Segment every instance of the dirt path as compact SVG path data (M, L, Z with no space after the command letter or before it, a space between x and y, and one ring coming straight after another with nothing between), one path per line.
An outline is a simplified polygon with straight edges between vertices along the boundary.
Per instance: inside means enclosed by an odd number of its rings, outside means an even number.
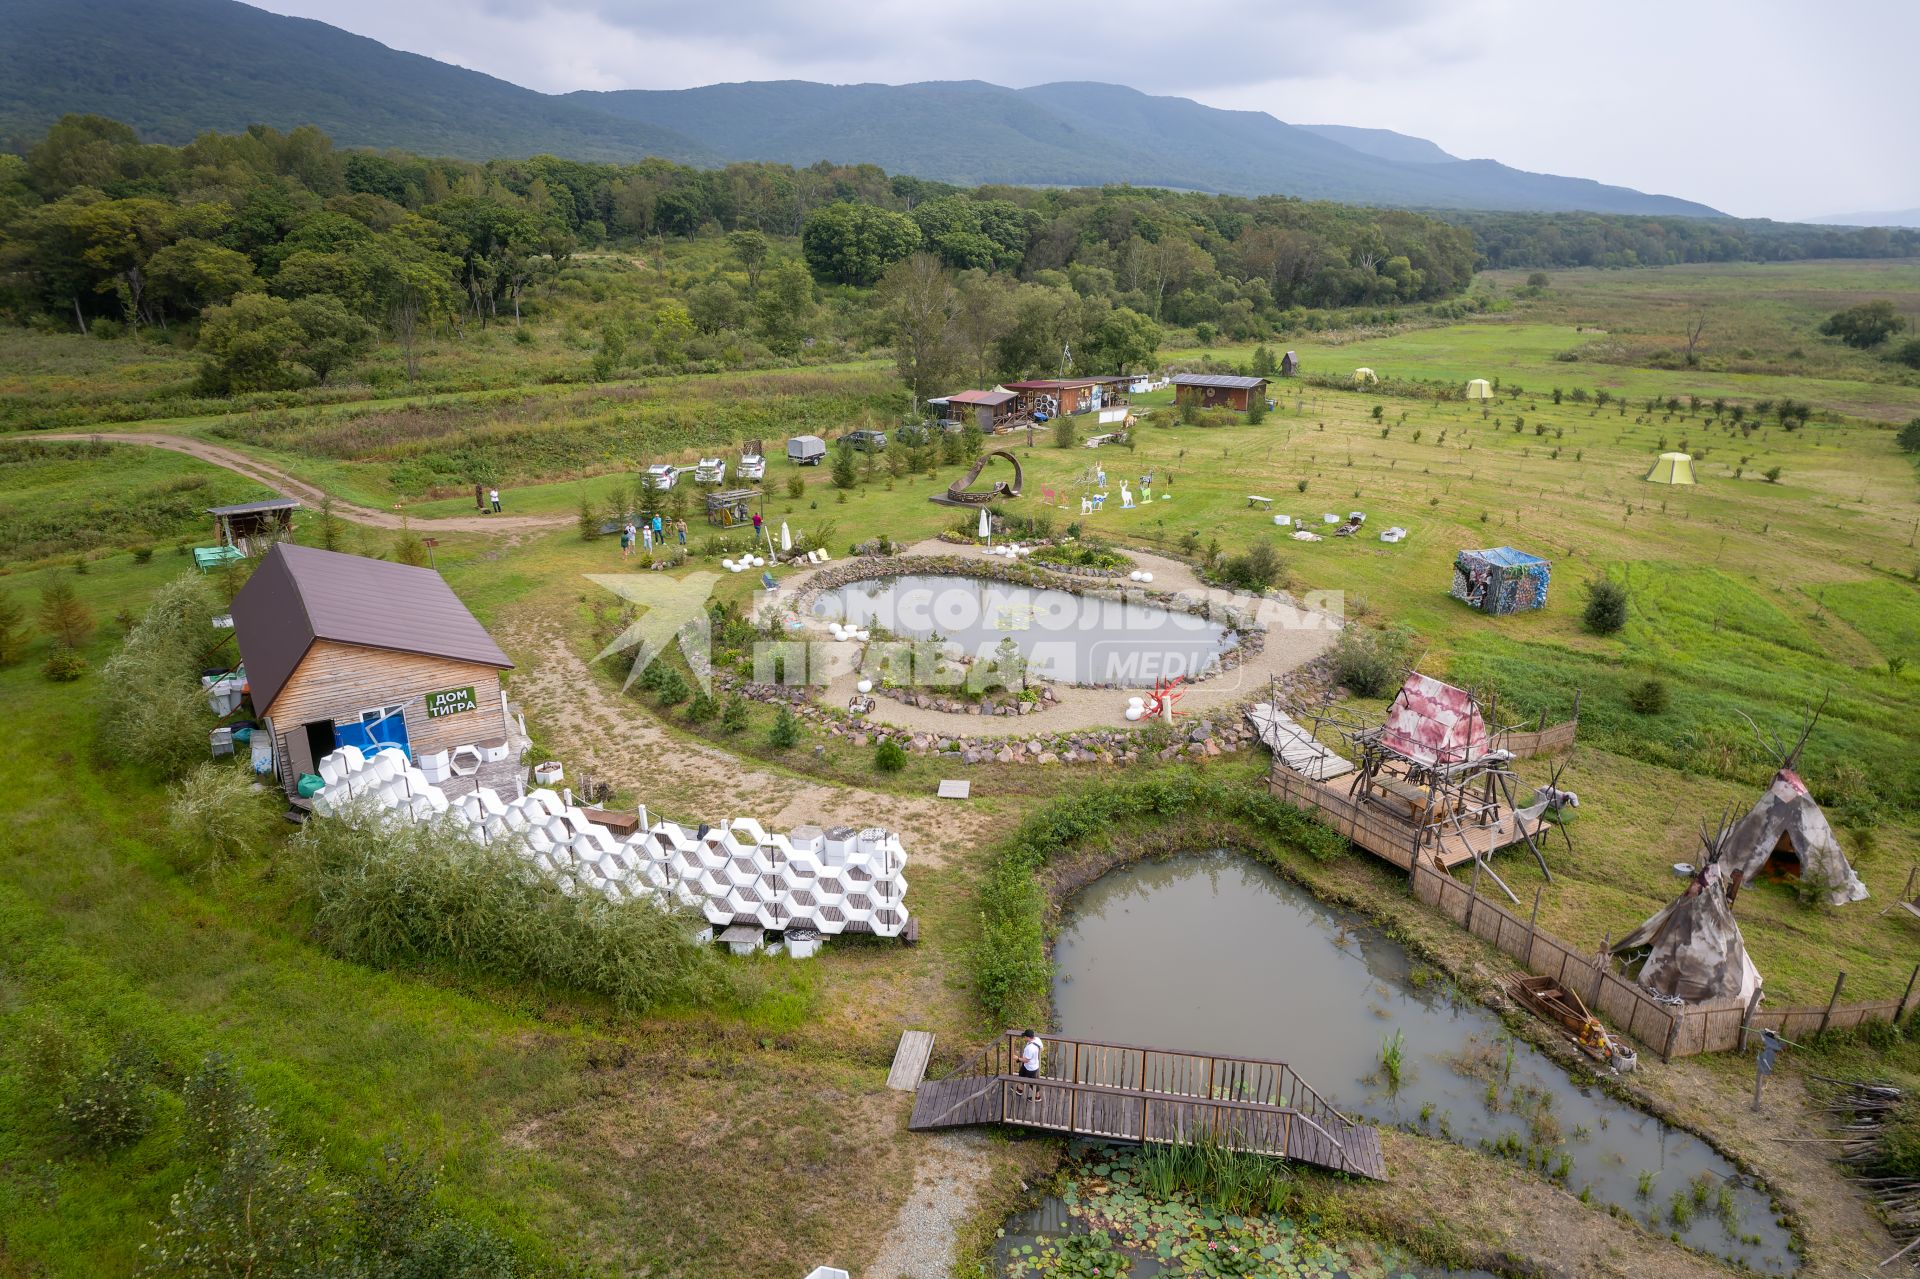
M800 825L884 825L901 832L910 860L938 868L960 850L978 845L988 821L961 801L910 798L788 776L756 766L729 753L667 732L650 714L608 692L551 621L527 618L509 622L501 637L510 653L529 660L512 678L512 696L550 741L566 743L563 762L573 776L588 774L640 795L651 811L671 820L696 823L749 815L774 832Z
M159 434L102 432L34 434L30 439L45 440L140 444L177 452L240 474L316 508L327 495L322 490L242 452L191 438ZM453 532L524 532L564 526L572 522L571 516L482 515L438 517L409 517L334 499L331 510L341 518L379 528L397 529L406 524Z
M873 1261L861 1272L863 1279L946 1279L952 1270L955 1237L978 1201L978 1191L990 1175L990 1138L979 1130L930 1133L919 1140L914 1187Z
M1021 737L1125 726L1126 692L1055 684L1056 705L1038 715L1007 721L912 706L881 696L867 718L876 723L939 736L1004 736ZM1183 689L1178 709L1185 715L1227 708L1254 691L1265 689L1269 676L1288 674L1323 654L1337 636L1336 625L1288 626L1287 620L1316 621L1321 615L1274 606L1265 610L1270 619L1262 651L1228 671ZM1185 563L1129 548L1127 553L1154 577L1154 588L1248 609L1257 602L1205 584ZM924 541L905 550L904 555L993 560L986 548L935 541ZM853 694L857 674L849 672L834 679L821 694L825 705L844 705ZM783 582L783 591L800 592L815 569Z

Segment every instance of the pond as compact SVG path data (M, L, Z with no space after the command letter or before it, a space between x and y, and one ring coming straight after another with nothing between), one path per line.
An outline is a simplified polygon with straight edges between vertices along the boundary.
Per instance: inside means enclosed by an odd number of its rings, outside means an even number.
M1703 1141L1574 1080L1555 1061L1508 1034L1492 1011L1451 993L1446 983L1358 915L1334 908L1247 858L1218 853L1139 864L1112 872L1077 894L1057 942L1054 1004L1062 1033L1088 1038L1283 1060L1343 1113L1444 1138L1523 1163L1598 1206L1614 1205L1657 1232L1763 1272L1789 1274L1799 1263L1765 1193ZM1384 1061L1388 1044L1398 1044L1397 1087Z
M1149 687L1158 679L1201 675L1235 645L1235 637L1220 623L1149 603L1103 599L1062 590L1028 587L968 576L903 575L852 582L822 593L811 606L814 617L862 628L882 628L901 639L944 640L967 658L991 659L1002 642L1010 638L1035 675L1064 683Z

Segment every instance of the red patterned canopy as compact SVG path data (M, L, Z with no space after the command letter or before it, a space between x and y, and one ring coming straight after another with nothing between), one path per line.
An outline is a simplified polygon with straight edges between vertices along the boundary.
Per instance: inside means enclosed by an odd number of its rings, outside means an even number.
M1455 764L1479 758L1489 749L1487 727L1470 693L1426 675L1409 674L1390 708L1379 739L1383 747L1425 766Z

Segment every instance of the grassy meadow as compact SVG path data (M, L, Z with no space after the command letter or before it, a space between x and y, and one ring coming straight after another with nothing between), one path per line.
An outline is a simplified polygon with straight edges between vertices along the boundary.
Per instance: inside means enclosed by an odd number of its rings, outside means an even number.
M1010 436L1027 476L1008 512L1189 560L1271 543L1295 592L1336 592L1350 619L1412 631L1421 669L1491 690L1512 716L1564 718L1580 692L1581 736L1560 780L1583 796L1571 851L1554 837L1540 925L1593 946L1641 921L1679 889L1669 865L1694 858L1698 825L1753 802L1772 768L1739 713L1790 739L1810 705L1830 699L1801 765L1875 898L1844 910L1802 904L1780 884L1742 894L1739 920L1773 1003L1823 1002L1844 968L1849 999L1899 995L1913 966L1911 920L1881 915L1919 858L1920 480L1892 429L1920 411L1920 383L1812 335L1807 319L1869 294L1920 302L1920 265L1795 263L1783 266L1556 273L1547 292L1465 324L1280 339L1315 373L1367 364L1393 380L1501 378L1494 405L1281 383L1264 422L1221 414L1183 425L1165 393L1146 397L1132 446L1090 449ZM134 446L0 442L0 596L31 608L52 579L69 579L98 621L77 683L44 680L41 635L0 676L13 725L0 754L0 1276L128 1273L181 1181L179 1082L207 1050L227 1050L291 1133L346 1173L395 1142L441 1163L446 1206L507 1235L533 1260L577 1259L608 1275L786 1277L871 1256L924 1167L884 1073L902 1026L934 1029L947 1060L989 1034L968 989L979 880L991 846L1069 770L978 768L973 800L909 873L924 940L916 949L835 944L810 966L743 961L722 1004L622 1016L599 1002L427 964L382 971L334 958L311 938L309 911L281 872L279 830L252 861L209 875L164 837L160 781L101 761L94 709L121 620L189 564L175 545L204 538L204 506L262 495L251 481L189 458ZM193 398L191 361L167 345L0 333L5 423L184 433L259 457L342 498L430 518L468 512L473 481L498 483L512 512L561 516L618 502L639 465L768 442L767 514L836 548L883 533L905 543L953 528L961 514L928 501L960 468L905 475L864 462L850 491L782 459L785 436L898 422L906 396L879 362L581 385L582 348L557 322L434 347L416 389L362 377L285 402L229 407ZM517 661L509 683L542 747L570 763L599 750L626 801L693 818L725 797L822 786L838 805L921 805L944 768L924 758L891 775L843 738L775 748L762 707L735 733L693 723L592 665L614 603L583 575L621 570L618 548L565 522L535 534L439 533L435 563ZM158 1060L159 1118L145 1138L108 1157L74 1152L51 1117L59 1064L95 1061L130 1037ZM1487 619L1447 597L1456 551L1508 543L1554 560L1550 605L1538 614ZM991 1139L985 1223L1052 1161L1048 1142ZM1394 880L1358 854L1300 874L1359 902L1394 893ZM1582 585L1604 575L1628 588L1629 622L1615 637L1581 629ZM1685 312L1703 305L1712 368L1650 368ZM1326 513L1366 512L1363 536L1301 543L1246 500L1255 493L1316 531ZM1746 405L1785 394L1820 410L1800 430L1714 413L1715 396ZM1701 484L1673 490L1642 479L1663 449L1693 451ZM1525 907L1544 882L1525 853L1497 863ZM393 531L342 527L340 549L393 555ZM1698 1121L1738 1125L1740 1070L1717 1062L1725 1115ZM1150 471L1155 502L1122 511L1117 487ZM1629 693L1650 678L1669 690L1665 711L1636 712ZM1431 1228L1469 1238L1480 1225L1433 1203ZM692 270L640 254L594 271ZM707 529L690 514L695 567L711 568ZM1815 1236L1809 1274L1825 1275L1837 1241ZM1257 763L1242 756L1212 766L1254 785ZM715 594L742 601L752 583L727 573ZM1419 908L1395 902L1396 926L1417 935ZM1104 467L1108 505L1079 514Z

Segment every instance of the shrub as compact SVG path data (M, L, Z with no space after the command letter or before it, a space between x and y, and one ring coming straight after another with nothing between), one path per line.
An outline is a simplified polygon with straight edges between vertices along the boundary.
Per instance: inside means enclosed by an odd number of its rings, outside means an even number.
M789 499L797 500L803 497L805 492L805 482L802 476L795 474L788 477L786 484L786 492Z
M76 650L62 645L55 648L44 661L41 669L43 676L51 682L62 683L78 681L87 669L86 659Z
M252 854L264 839L273 817L252 789L251 775L232 765L202 762L170 789L166 818L169 832L181 856L211 872Z
M137 1049L125 1047L114 1053L100 1070L82 1078L68 1091L58 1107L58 1116L74 1146L88 1153L104 1153L133 1144L151 1128L154 1110L148 1057Z
M798 743L800 734L799 724L790 707L782 705L769 731L769 740L771 745L778 749L790 749Z
M1768 483L1777 484L1783 474L1782 467L1776 466L1767 469L1763 474Z
M663 708L673 706L687 699L692 691L685 679L676 668L656 662L649 670L658 669L663 672L655 683L654 690L659 703Z
M135 562L142 565L150 563L155 549L149 544L140 544L132 548L132 555Z
M747 705L744 699L736 695L728 698L722 710L720 724L722 729L729 733L738 733L747 726L749 718Z
M196 675L211 632L210 618L216 606L210 586L196 574L184 574L162 587L138 622L103 668L103 689L99 706L101 751L120 765L150 765L162 776L176 777L206 758L212 716Z
M576 528L582 540L592 541L599 536L600 518L594 509L590 498L583 492L576 513Z
M1075 427L1072 419L1067 414L1061 414L1052 422L1052 442L1055 448L1070 449L1077 443Z
M1624 587L1608 578L1603 577L1589 580L1586 587L1587 599L1582 615L1585 628L1594 634L1609 635L1619 632L1627 621L1628 595Z
M1246 421L1248 425L1259 425L1263 423L1268 410L1264 399L1252 395L1249 399L1249 406L1246 412Z
M1627 700L1632 710L1641 715L1652 716L1664 713L1670 706L1670 692L1667 685L1657 677L1648 677L1635 683L1628 689Z
M893 773L901 771L908 762L907 751L893 738L883 738L877 743L874 753L874 767L882 773Z
M689 722L699 723L711 720L719 713L719 702L707 691L696 691L688 704L685 714Z
M1897 438L1898 446L1904 451L1912 453L1920 453L1920 416L1916 416L1907 423L1899 432Z
M642 900L611 901L597 893L565 890L555 876L531 873L525 847L509 837L478 848L461 828L445 822L390 826L371 811L350 810L335 818L308 822L290 844L293 875L313 907L313 931L335 954L377 966L432 960L508 979L600 995L625 1012L640 1012L664 1000L701 1003L720 992L713 956L689 940L690 918Z
M1253 591L1264 591L1273 585L1283 572L1283 561L1271 544L1263 541L1255 543L1245 554L1231 558L1222 565L1220 572L1223 579L1233 586Z
M0 595L0 665L6 665L18 661L24 652L28 637L24 609L17 601L8 596Z
M1332 649L1335 679L1356 695L1367 697L1382 697L1401 683L1412 643L1411 633L1397 627L1378 631L1349 625L1343 631Z
M851 446L842 441L836 442L831 462L831 483L838 489L843 491L853 488L857 481L855 457Z

